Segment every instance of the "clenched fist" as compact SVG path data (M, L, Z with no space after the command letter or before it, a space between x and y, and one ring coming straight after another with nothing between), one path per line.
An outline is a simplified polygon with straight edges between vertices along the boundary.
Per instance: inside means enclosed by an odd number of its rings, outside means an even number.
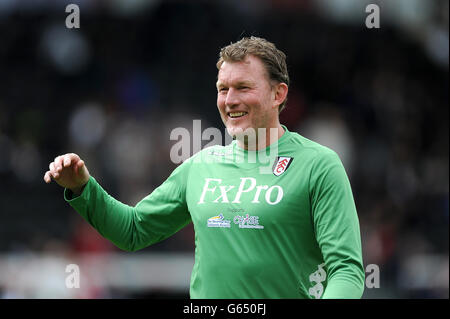
M52 179L59 185L66 188L70 189L75 195L80 195L84 187L88 181L90 177L88 170L84 162L78 155L73 153L62 155L55 158L53 162L51 162L49 166L49 170L44 175L44 180L46 183L50 183Z

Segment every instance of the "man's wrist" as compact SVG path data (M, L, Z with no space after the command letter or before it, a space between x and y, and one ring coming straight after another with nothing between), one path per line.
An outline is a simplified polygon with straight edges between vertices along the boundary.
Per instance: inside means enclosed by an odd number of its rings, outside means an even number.
M72 193L72 197L77 197L81 195L87 183L86 183L80 187L70 189L70 190Z

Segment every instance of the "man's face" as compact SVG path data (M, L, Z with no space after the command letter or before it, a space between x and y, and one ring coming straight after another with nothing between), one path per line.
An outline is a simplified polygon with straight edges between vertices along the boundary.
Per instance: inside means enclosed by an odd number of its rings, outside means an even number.
M275 100L275 94L269 82L268 75L262 62L259 58L252 56L247 56L245 60L241 62L223 62L219 70L218 75L217 88L218 92L217 99L217 105L222 119L230 135L235 136L249 128L255 129L257 134L257 128L264 128L277 127L278 117L278 105Z

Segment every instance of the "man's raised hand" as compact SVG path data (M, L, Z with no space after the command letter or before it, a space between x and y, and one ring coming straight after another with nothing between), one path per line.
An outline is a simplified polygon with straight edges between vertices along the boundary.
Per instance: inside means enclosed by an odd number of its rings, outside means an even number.
M66 188L70 189L76 195L81 194L83 188L89 180L90 175L84 161L80 159L78 155L73 153L69 153L64 155L58 156L51 162L49 166L49 170L44 174L44 180L46 183L50 183L52 179L59 185Z

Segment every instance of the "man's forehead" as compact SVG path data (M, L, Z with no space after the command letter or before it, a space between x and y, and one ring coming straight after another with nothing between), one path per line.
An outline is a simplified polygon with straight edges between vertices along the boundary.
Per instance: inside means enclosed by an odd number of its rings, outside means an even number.
M263 64L258 58L254 57L246 57L245 61L224 61L220 67L218 74L218 79L217 84L231 81L234 82L246 82L253 81L256 77L265 76L265 69Z

